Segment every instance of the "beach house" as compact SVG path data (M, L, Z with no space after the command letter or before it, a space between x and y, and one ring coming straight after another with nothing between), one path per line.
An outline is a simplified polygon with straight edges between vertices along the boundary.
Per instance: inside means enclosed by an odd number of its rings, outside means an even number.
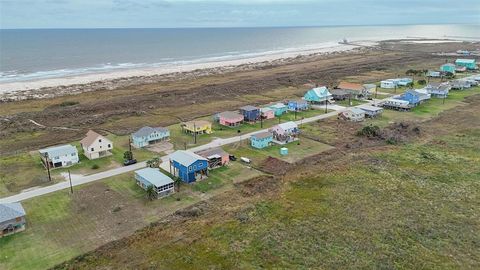
M410 106L408 101L395 98L386 98L388 99L384 99L381 103L381 106L385 108L394 110L403 111L407 111L411 109L411 106Z
M226 111L216 115L216 119L218 119L219 124L224 126L231 127L235 127L239 126L243 123L244 119L243 115L233 111Z
M245 121L250 122L255 122L259 120L260 120L261 114L260 112L260 108L254 106L248 105L240 108L240 112L243 116Z
M445 72L448 72L454 74L455 74L456 70L456 65L451 63L447 63L442 65L441 64L440 71L447 73Z
M287 143L291 141L297 140L299 133L300 135L300 131L297 124L293 121L289 121L289 122L282 123L274 126L269 130L273 135L274 140L279 141L277 142Z
M0 238L12 234L23 231L25 230L26 222L26 213L21 203L17 202L12 203L0 203Z
M71 166L78 163L79 159L78 152L75 146L69 144L65 145L55 146L39 150L40 155L44 166L51 168L66 167Z
M140 148L160 142L168 140L170 137L170 133L168 129L163 127L153 127L145 126L140 129L136 132L131 135L131 137L132 143L135 147Z
M252 135L250 138L251 146L258 149L262 149L267 147L271 145L273 141L273 134L270 132L263 132Z
M418 93L419 97L419 99L420 103L422 103L430 99L431 98L431 94L429 94L427 90L423 88L421 89L415 89L414 91Z
M376 84L363 84L363 87L366 89L367 93L372 94L376 92L377 86Z
M202 157L208 160L208 168L211 169L227 165L230 161L230 155L220 147L216 147L197 152L195 153Z
M189 183L197 181L208 177L208 160L205 158L189 151L178 150L168 156L170 163L170 172L173 176L178 177L184 182Z
M274 110L268 107L264 108L262 108L260 109L261 113L261 117L266 120L271 119L273 119L275 117L275 113Z
M382 114L383 112L383 108L374 106L367 104L363 104L358 106L357 107L365 112L365 116L368 117L373 118L378 116Z
M386 79L388 80L382 80L380 83L380 87L386 89L392 89L396 87L397 85L395 81L391 79Z
M329 102L332 100L332 96L327 87L323 86L322 87L318 87L308 90L304 96L304 100L305 100L312 103L320 103Z
M113 144L110 140L103 136L91 130L89 130L86 135L86 137L81 140L80 144L83 150L83 154L89 159L96 159L107 156L111 155L111 151L113 146Z
M442 98L446 98L448 95L451 88L450 84L448 83L429 83L424 89L433 97Z
M470 81L466 80L454 80L450 82L451 86L451 89L462 90L467 89L471 87L472 87L472 85Z
M308 110L309 106L308 102L305 100L299 99L297 100L289 100L287 106L288 106L288 110L293 111L303 111Z
M345 82L340 82L336 88L337 89L343 90L350 94L352 98L360 98L365 97L368 95L368 91L367 90L363 85L355 83Z
M341 101L347 99L352 96L347 92L347 91L339 89L334 89L330 90L330 94L331 93L334 100Z
M164 174L157 168L150 168L148 167L135 171L135 178L137 185L141 187L142 189L147 190L151 186L153 186L158 198L167 196L174 193L174 182L171 178Z
M211 134L212 132L212 126L211 122L204 120L192 120L194 121L190 121L182 123L181 126L183 132L192 134L196 133L197 134Z
M466 69L471 70L478 69L475 59L457 59L455 62L456 65L461 67L465 67Z
M399 87L400 86L407 86L411 83L413 83L413 80L410 78L404 77L406 78L399 78L393 79Z
M280 116L287 112L288 108L287 105L286 105L282 103L277 103L270 106L268 107L274 111L274 115L276 116Z
M410 106L413 107L414 107L420 104L420 93L417 92L411 89L408 90L403 93L403 94L396 98L403 100L408 101Z
M364 110L355 107L351 107L346 110L339 113L338 115L340 119L348 120L354 122L359 122L364 120L365 118L365 114Z

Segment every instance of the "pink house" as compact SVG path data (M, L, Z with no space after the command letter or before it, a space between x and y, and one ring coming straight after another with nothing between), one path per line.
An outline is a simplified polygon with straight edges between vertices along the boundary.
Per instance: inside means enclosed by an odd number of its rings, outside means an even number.
M273 119L275 117L275 113L273 109L267 107L265 108L261 108L261 117L266 120L271 119Z
M219 124L224 126L233 127L239 126L244 121L244 117L243 115L236 112L231 111L227 111L225 112L220 113L216 116L218 117Z

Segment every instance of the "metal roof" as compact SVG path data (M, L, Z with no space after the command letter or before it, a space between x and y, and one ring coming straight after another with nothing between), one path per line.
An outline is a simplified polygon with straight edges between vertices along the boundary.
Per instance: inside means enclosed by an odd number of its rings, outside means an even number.
M211 148L204 150L196 152L197 155L207 158L214 155L224 156L229 154L223 150L223 149L219 147L214 147L216 148Z
M355 114L364 114L364 111L360 109L355 107L352 107L348 109L353 112Z
M248 111L252 111L259 110L259 108L254 106L248 105L246 106L244 106L240 108L241 110Z
M47 152L49 157L54 157L58 156L67 155L74 153L78 153L76 147L72 145L68 144L69 145L65 145L55 146L39 150L40 154L44 155Z
M384 109L380 107L377 107L366 104L361 104L363 105L359 105L358 108L363 109L361 110L376 112Z
M268 107L264 108L262 108L260 109L262 113L269 112L269 111L273 111L274 110Z
M456 62L467 63L475 63L475 59L457 59Z
M161 172L160 171L159 169L151 168L146 168L139 170L135 171L135 173L144 179L152 184L157 187L163 186L168 184L173 183L173 180L169 177Z
M291 121L283 123L282 123L278 125L281 129L286 130L296 128L298 128L298 126L295 122Z
M287 107L285 104L281 103L278 103L271 105L270 108L274 108L279 109Z
M133 136L138 137L146 137L155 132L155 131L160 133L168 131L168 129L163 127L159 127L153 128L148 126L144 126L146 127L143 127L136 132L132 134Z
M207 161L207 159L197 154L193 153L189 151L181 150L177 150L177 151L169 155L169 158L187 167L199 160L202 160Z
M239 119L244 117L243 115L233 111L226 111L218 114L219 117L230 119Z
M24 209L21 204L22 203L15 202L17 203L1 203L0 206L0 223L21 217L25 216L26 214L25 210Z

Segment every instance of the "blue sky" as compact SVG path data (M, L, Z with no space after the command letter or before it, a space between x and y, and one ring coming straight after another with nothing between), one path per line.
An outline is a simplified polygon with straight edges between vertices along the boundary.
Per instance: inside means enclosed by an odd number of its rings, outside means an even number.
M158 27L243 27L266 26L307 26L342 25L408 24L468 23L480 24L480 0L335 0L144 0L0 0L0 28L109 28L124 27L129 28Z

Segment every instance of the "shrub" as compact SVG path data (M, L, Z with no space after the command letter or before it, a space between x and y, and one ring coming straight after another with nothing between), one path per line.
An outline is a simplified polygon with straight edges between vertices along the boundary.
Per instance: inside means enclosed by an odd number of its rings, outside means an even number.
M426 84L426 80L422 79L417 81L419 85L425 85Z
M358 136L375 137L379 136L380 132L380 128L378 126L374 126L371 125L363 127L361 130L360 129L357 133Z
M79 104L79 102L75 101L65 101L61 103L60 106L62 107L73 106Z
M95 170L100 168L98 164L94 164L91 166L92 167L90 168Z

